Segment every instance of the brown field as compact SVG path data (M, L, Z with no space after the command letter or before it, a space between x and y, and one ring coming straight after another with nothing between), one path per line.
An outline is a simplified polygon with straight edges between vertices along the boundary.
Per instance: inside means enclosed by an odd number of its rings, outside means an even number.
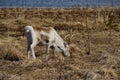
M120 8L111 8L105 7L107 8L63 8L65 9L57 8L53 9L47 8L48 9L42 8L43 9L37 8L0 8L0 80L120 80ZM27 25L31 25L37 27L49 27L51 26L55 28L63 39L69 43L70 43L70 49L71 55L70 57L66 57L64 58L60 53L56 53L58 57L54 57L50 52L49 57L48 64L45 63L45 51L44 46L42 47L36 47L35 51L36 53L37 59L35 60L31 59L27 59L27 55L26 52L27 46L24 28ZM41 52L39 48L41 48Z

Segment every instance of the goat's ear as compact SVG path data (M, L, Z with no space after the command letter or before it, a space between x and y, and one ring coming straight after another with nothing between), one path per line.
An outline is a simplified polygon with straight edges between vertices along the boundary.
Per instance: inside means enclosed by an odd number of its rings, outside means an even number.
M66 43L64 41L64 45L66 49Z
M67 47L68 43L66 42L64 42L64 46Z

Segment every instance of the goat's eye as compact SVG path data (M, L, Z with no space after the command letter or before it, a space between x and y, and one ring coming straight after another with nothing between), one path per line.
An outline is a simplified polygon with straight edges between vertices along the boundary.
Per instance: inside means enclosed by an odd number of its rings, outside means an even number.
M63 49L62 49L58 46L57 46L59 49L63 51Z
M57 47L60 49L60 47L58 45Z

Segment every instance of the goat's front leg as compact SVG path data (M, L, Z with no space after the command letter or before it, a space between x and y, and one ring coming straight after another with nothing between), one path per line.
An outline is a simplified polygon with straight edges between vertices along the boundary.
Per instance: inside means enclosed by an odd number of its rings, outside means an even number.
M34 50L35 45L33 43L31 46L32 55L35 60L36 58Z
M46 61L48 61L48 54L50 49L50 45L47 45L46 48Z
M27 50L28 60L30 57L30 45L29 44Z
M52 48L52 52L55 58L56 57L58 56L54 53L56 52L55 49L55 47L57 46L53 45Z

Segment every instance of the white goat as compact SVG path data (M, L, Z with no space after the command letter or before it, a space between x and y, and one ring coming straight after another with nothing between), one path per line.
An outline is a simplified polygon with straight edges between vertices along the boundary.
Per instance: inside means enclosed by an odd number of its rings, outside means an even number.
M60 52L65 56L70 56L69 49L69 47L67 43L63 41L63 40L58 34L55 30L54 28L50 27L40 27L37 29L36 29L31 26L27 26L25 27L26 33L28 47L27 50L28 57L29 59L30 49L32 51L32 55L34 59L36 58L35 54L34 49L35 46L41 44L46 45L46 61L48 59L47 54L48 56L49 50L51 47L53 50L54 55L56 51L59 52Z

